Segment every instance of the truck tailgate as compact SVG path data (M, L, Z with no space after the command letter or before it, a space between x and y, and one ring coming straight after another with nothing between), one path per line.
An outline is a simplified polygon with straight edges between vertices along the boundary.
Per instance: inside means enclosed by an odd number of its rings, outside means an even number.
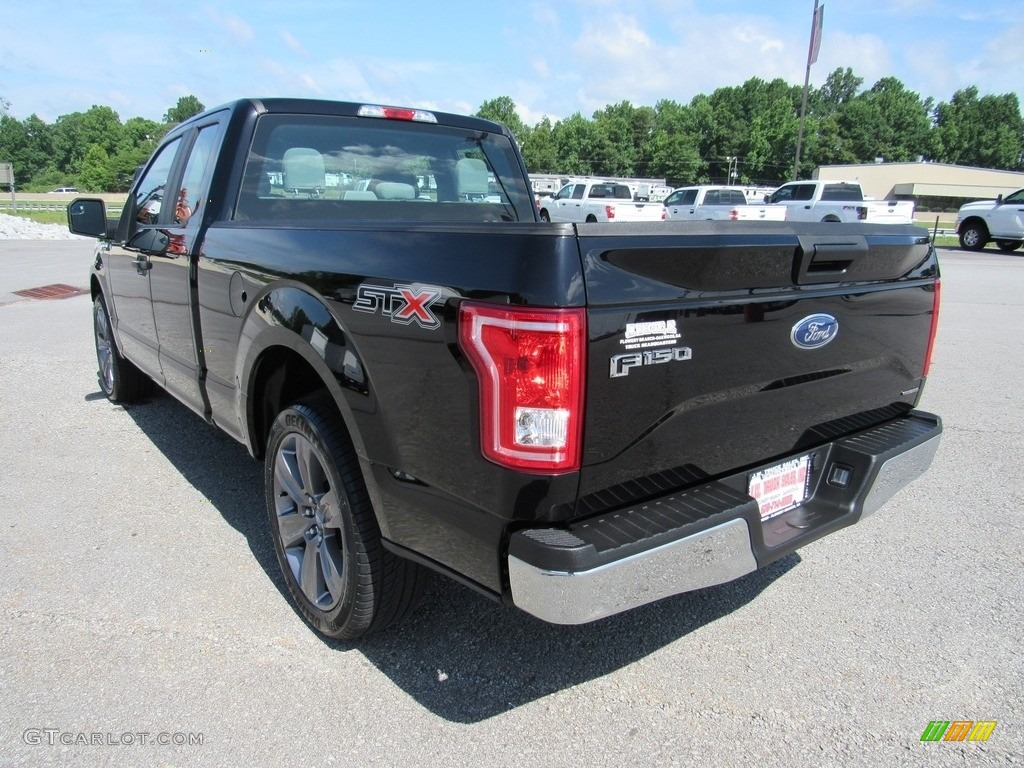
M924 230L908 226L739 222L731 224L594 225L578 228L588 299L588 374L580 511L602 508L601 497L623 504L766 462L907 413L919 399L932 320L938 266Z

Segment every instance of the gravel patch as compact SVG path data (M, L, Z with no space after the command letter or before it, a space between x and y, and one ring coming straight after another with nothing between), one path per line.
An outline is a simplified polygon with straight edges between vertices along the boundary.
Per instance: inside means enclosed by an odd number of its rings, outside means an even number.
M67 227L57 224L41 224L21 217L4 214L0 214L0 240L9 239L52 240L74 240L89 239L69 233Z

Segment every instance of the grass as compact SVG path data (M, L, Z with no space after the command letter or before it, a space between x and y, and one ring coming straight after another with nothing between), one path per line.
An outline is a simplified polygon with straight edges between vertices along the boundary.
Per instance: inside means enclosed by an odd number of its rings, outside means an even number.
M16 212L9 209L0 209L0 213L28 219L37 223L46 224L56 224L67 225L67 216L66 211L37 211L19 210Z

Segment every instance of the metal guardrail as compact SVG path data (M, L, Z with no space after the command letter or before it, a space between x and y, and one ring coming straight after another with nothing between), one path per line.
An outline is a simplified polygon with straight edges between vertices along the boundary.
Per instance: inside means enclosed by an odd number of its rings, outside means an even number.
M69 202L18 201L16 205L8 200L6 201L0 200L0 212L19 211L56 211L65 212ZM106 206L108 214L115 214L119 216L124 204L111 203L107 203Z

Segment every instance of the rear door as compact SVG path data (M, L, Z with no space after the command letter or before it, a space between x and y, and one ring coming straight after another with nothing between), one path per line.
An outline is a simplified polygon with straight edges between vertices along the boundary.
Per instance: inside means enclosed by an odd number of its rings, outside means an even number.
M190 275L198 258L200 225L206 212L211 175L222 133L220 117L227 113L220 113L193 127L184 138L182 173L174 177L173 193L169 198L170 219L166 222L167 248L149 253L152 302L161 367L165 380L165 388L199 413L208 411L200 381L204 352L193 321L194 296Z
M653 235L649 227L623 225L588 228L580 238L588 298L588 382L581 493L586 498L633 498L754 465L825 441L831 430L868 426L911 409L919 393L932 318L936 264L923 231L912 227L832 224L733 223L724 231L721 225L697 222L686 225L667 223Z

